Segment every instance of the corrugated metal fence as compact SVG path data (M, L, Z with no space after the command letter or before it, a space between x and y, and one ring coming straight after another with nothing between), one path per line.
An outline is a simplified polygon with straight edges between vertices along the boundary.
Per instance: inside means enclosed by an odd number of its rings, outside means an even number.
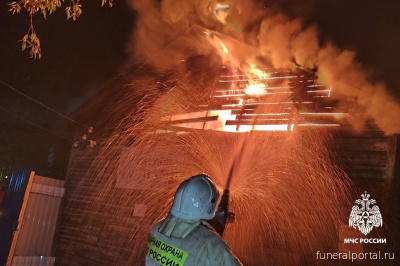
M0 265L5 265L7 259L13 236L13 233L17 226L17 223L23 202L26 189L29 179L30 175L30 171L16 171L11 174L6 194L5 194L1 210L0 223Z
M15 180L11 179L9 189L6 194L6 201L10 198L12 202L5 202L6 209L11 209L13 214L7 227L3 228L12 231L7 234L12 237L12 243L9 236L8 247L9 250L6 265L54 265L55 259L52 255L52 247L62 198L64 195L64 181L57 180L35 175L32 171L29 176L26 172ZM3 251L1 265L5 264ZM11 199L17 199L15 202Z

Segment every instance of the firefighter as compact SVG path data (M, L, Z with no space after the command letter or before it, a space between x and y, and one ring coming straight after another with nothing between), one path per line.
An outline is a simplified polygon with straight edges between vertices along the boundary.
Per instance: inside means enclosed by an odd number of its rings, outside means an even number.
M149 236L146 257L146 265L199 265L203 266L214 265L242 265L240 261L234 256L228 246L206 221L214 217L216 210L219 197L218 191L209 176L201 174L190 178L181 183L175 194L173 204L166 218L155 224Z

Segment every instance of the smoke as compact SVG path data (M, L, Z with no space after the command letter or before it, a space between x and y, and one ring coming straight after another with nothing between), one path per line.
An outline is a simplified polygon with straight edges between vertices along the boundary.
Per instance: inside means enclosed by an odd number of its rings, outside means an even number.
M398 115L400 111L399 103L392 97L388 93L383 83L373 83L368 81L368 73L364 70L360 64L355 61L355 53L347 50L342 51L330 44L318 51L318 58L317 63L318 71L318 75L324 78L325 83L331 85L334 89L337 98L344 97L355 97L356 103L364 108L366 116L373 119L378 127L388 135L400 132L400 123L398 123Z
M399 103L389 95L383 83L370 83L368 73L355 59L355 52L346 50L341 50L332 43L321 43L318 37L318 30L316 26L305 26L301 18L291 18L273 8L267 8L259 1L236 0L225 2L210 0L130 0L130 4L138 13L139 17L128 48L133 62L141 61L151 65L157 70L162 71L168 69L192 56L216 53L215 45L211 45L204 32L210 31L221 39L234 57L243 63L247 62L262 62L270 67L279 68L293 68L299 65L308 68L316 68L318 77L323 84L332 88L332 97L342 100L353 99L362 108L365 119L373 119L378 127L387 134L400 133L400 123L396 123L400 108ZM217 8L229 4L229 9L216 12Z
M215 6L214 1L199 1L191 0L181 1L167 0L163 1L151 0L135 0L130 2L132 7L137 11L139 15L136 28L133 33L131 42L133 45L127 48L131 53L132 61L142 61L152 65L158 70L165 70L177 64L191 56L210 53L210 48L202 33L204 29L222 27L222 25L213 14L211 7Z

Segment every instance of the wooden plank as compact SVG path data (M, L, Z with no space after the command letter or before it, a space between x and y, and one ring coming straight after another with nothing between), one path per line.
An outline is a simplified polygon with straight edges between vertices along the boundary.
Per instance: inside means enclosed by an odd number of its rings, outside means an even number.
M239 119L231 120L226 121L225 125L272 125L295 124L318 124L322 125L326 124L327 125L338 124L334 119L330 119L326 118L308 120L302 119L295 119L284 117L277 116L273 118L267 118L263 119L263 118L252 119L245 116L240 116L240 118Z
M289 122L287 121L280 121L278 122L277 120L273 121L266 121L248 120L244 121L236 120L228 120L227 122L226 120L226 125L273 125L286 124Z
M240 99L227 99L225 100L224 100L223 104L226 105L238 105L240 101ZM207 106L206 110L210 110L217 109L221 107L221 104L217 105ZM214 100L217 102L218 102L218 100Z
M386 168L386 166L382 165L354 165L356 164L349 162L351 163L346 164L342 162L341 167L347 170L356 169L357 169L360 171L366 171L364 172L373 171L377 171L383 173L385 172Z
M380 138L364 138L350 137L348 138L336 138L335 141L336 146L339 151L343 150L344 151L386 151L388 150L390 145L389 144L387 140L388 139Z
M243 112L243 114L238 114L242 119L251 120L261 120L278 119L288 119L292 118L290 114L282 114L282 115L278 113L276 114L271 113L267 115L259 114L249 115L245 115L249 113L245 112Z
M364 171L356 169L351 170L349 169L345 169L350 178L354 180L358 179L371 180L384 180L385 176L385 172L383 171Z
M362 164L367 165L378 165L385 166L386 164L386 152L378 151L341 151L339 155L344 162L348 161L354 163L354 165Z
M336 135L338 137L348 137L369 138L381 138L386 139L387 137L383 131L382 131L373 124L372 123L367 121L362 129L363 130L355 130L353 126L350 124L342 124L340 132L337 132Z
M396 157L396 156L397 136L395 135L388 137L388 145L387 154L386 173L386 178L392 180L394 179L394 173Z
M214 121L218 120L218 116L208 116L206 117L202 117L187 119L183 119L170 121L166 121L165 124L172 124L188 123L203 122Z
M222 106L222 107L217 110L231 110L233 112L242 112L242 110L244 110L248 112L253 112L257 110L257 107L252 107L246 106L244 109L243 106L229 107L231 106Z

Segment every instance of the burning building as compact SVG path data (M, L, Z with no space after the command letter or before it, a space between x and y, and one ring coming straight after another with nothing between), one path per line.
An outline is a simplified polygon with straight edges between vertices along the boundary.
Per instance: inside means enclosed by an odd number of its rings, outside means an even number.
M279 13L275 13L254 1L236 1L231 5L209 1L184 1L178 9L175 1L137 1L131 3L140 14L134 36L133 59L151 65L150 69L135 65L140 70L134 75L126 74L119 87L103 92L82 114L102 113L83 120L94 122L96 146L92 149L78 147L72 151L66 180L67 194L57 245L57 258L60 264L78 264L139 265L143 263L149 230L154 222L167 214L177 185L187 177L203 172L211 176L221 190L229 186L231 196L229 206L236 214L236 221L225 228L224 239L246 265L275 264L299 265L316 263L315 252L359 251L376 250L376 246L346 244L344 240L360 233L348 226L352 202L366 189L380 205L386 227L373 231L376 237L386 237L394 241L396 233L388 234L388 229L395 230L396 219L392 215L398 208L393 190L396 147L396 136L390 135L399 131L399 125L395 123L400 107L386 92L381 84L370 84L364 70L354 61L355 53L340 50L331 43L320 44L315 28ZM387 251L393 247L383 246Z
M314 71L301 68L290 70L258 69L250 65L246 69L209 66L211 58L195 56L155 79L145 77L114 93L105 92L92 104L90 113L94 114L93 108L103 109L106 119L92 117L97 123L93 128L102 128L93 137L99 145L92 148L72 149L66 183L67 195L57 242L57 259L60 264L78 264L139 265L143 262L148 231L153 223L165 215L169 208L176 186L188 176L201 172L209 173L221 190L225 187L230 167L235 164L231 185L231 207L237 217L235 223L227 227L224 238L246 265L258 265L262 263L297 264L314 262L314 250L374 250L369 246L343 244L343 239L354 235L347 225L352 202L361 190L367 190L380 203L384 221L388 221L388 226L375 234L386 237L391 213L396 207L389 204L395 197L388 192L393 188L396 137L386 135L371 123L359 132L349 125L350 119L362 114L362 110L351 98L344 104L331 98L332 88L320 85ZM110 100L111 95L119 103L104 109L104 103ZM126 109L134 103L136 110Z

